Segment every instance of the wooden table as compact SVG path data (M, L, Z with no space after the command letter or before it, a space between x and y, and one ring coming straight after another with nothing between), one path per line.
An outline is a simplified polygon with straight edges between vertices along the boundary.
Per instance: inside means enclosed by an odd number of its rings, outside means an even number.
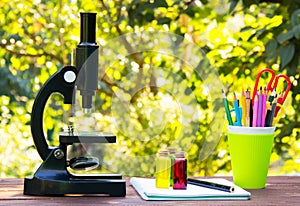
M267 178L267 185L265 189L253 190L248 190L252 195L252 199L243 201L144 201L129 184L127 178L127 193L126 197L112 197L90 196L76 196L54 197L23 196L23 179L0 179L0 205L32 205L30 206L39 205L73 205L105 205L109 204L116 205L175 205L176 203L180 205L285 205L300 205L300 176L272 176ZM229 180L232 181L232 177L224 177Z

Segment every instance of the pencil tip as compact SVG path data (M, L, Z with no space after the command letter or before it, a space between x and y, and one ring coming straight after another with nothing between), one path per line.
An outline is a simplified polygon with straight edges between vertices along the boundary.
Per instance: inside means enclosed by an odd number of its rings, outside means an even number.
M247 89L246 94L246 98L248 98L249 100L250 96L250 93Z

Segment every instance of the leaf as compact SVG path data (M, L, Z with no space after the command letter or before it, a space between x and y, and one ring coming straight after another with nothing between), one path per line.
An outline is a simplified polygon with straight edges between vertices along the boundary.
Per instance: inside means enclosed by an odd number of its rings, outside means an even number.
M277 41L274 39L273 39L271 40L266 44L265 48L267 53L275 52L274 51L274 49L275 51L278 45Z
M258 30L257 33L258 34L256 34L258 39L262 39L267 33L267 29L268 28L264 27L263 28Z
M230 0L230 4L229 2L230 5L229 10L229 14L231 14L233 12L237 5L239 1L240 0Z
M148 10L145 14L144 17L147 22L149 22L153 21L155 17L154 16L154 12L152 10Z
M167 8L168 6L167 2L164 0L155 0L153 4L156 6L154 7L163 7Z
M283 17L279 15L274 16L272 19L271 19L269 24L267 25L267 29L269 29L280 26L282 23Z
M293 28L294 35L296 39L300 39L300 25L298 25L294 27Z
M278 49L277 51L278 44L276 40L274 39L270 40L266 45L265 48L267 56L266 61L267 62L276 58L277 58L278 54Z
M272 61L270 60L276 61L276 60L279 55L279 49L277 49L267 54L267 59L266 57L265 62L267 62Z
M248 8L249 7L253 4L259 4L259 0L243 0L243 4L244 8Z
M287 65L288 65L294 56L295 52L295 45L292 43L291 43L287 45L282 47L280 51L280 68L282 69Z
M159 25L166 24L170 24L171 20L171 19L166 17L162 17L162 18L157 19Z
M191 17L194 17L195 15L194 7L190 6L188 7L186 7L188 8L184 10L183 13L186 14Z
M292 26L296 26L296 25L300 24L300 9L296 10L292 13L291 18L291 20Z
M289 31L283 34L278 35L277 37L277 41L281 44L286 41L289 40L294 37L294 31L292 30Z
M291 62L290 61L289 68L287 70L287 75L290 76L294 76L298 74L299 72L298 67L300 59L295 55ZM298 50L298 46L297 45L295 50L297 51ZM299 81L298 82L299 84ZM299 92L299 89L298 90Z
M250 29L250 31L254 29L250 26L246 26L246 27L241 28L240 32L242 32L249 31Z

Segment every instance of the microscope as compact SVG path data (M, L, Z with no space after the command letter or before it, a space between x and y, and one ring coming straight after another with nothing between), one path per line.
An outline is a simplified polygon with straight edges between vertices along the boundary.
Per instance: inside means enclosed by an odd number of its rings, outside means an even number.
M77 45L75 55L75 66L66 66L50 77L40 90L34 102L31 115L31 130L35 146L39 154L43 161L40 167L38 168L33 177L26 177L24 181L24 195L51 196L58 196L72 194L102 194L110 196L119 196L121 197L126 195L126 183L121 174L80 174L71 173L68 168L84 171L85 168L93 168L100 164L97 158L87 157L81 156L68 159L67 154L67 148L73 144L90 143L103 143L107 144L116 142L116 137L114 134L102 132L90 133L84 133L76 132L70 124L68 130L59 133L59 146L54 147L50 147L47 142L43 129L43 114L46 103L52 93L60 93L63 97L63 103L73 106L76 93L81 96L81 106L84 113L90 113L92 110L92 102L95 92L98 88L98 46L96 43L96 13L80 13L80 43Z

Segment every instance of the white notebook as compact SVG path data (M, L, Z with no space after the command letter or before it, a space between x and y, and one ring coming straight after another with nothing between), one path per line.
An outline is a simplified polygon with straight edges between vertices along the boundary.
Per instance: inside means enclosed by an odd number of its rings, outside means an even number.
M144 200L247 200L251 198L251 193L235 185L231 182L225 179L220 178L204 179L203 180L226 185L234 186L234 192L226 192L218 190L203 187L190 184L188 184L186 190L175 190L171 188L165 189L156 188L155 183L155 179L149 178L142 178L134 177L130 179L130 183Z

